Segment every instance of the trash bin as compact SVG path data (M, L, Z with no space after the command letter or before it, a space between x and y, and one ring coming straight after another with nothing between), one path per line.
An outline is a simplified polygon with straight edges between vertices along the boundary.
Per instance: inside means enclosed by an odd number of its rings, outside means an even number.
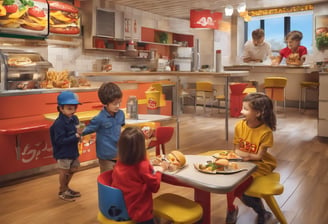
M247 83L232 83L234 84L230 84L230 116L233 117L239 117L241 114L242 106L243 97L247 94L243 93L245 89L248 85Z

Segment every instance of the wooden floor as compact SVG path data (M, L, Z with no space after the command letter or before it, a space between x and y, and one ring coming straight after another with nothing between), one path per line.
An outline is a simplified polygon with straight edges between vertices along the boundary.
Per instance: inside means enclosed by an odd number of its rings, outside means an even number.
M276 198L289 224L321 224L328 223L328 214L326 210L328 206L328 144L327 140L316 137L317 131L317 111L309 110L301 115L296 109L288 108L286 112L278 114L278 128L275 134L275 144L271 151L278 159L278 166L276 171L280 172L285 189L284 193ZM96 216L97 212L97 190L96 179L99 172L98 167L92 167L79 172L72 178L71 188L81 191L82 197L75 202L66 202L57 198L58 183L56 174L43 175L0 188L0 224L97 224ZM184 114L181 118L180 128L181 132L180 141L180 150L186 154L195 154L214 149L232 149L231 141L233 134L233 127L238 118L229 118L229 143L225 142L224 121L224 114L210 109L204 114L200 106L196 114ZM224 223L226 210L226 204L225 195L212 194L212 224ZM238 202L240 210L237 224L250 224L255 223L255 212ZM163 183L158 194L166 192L174 192L192 199L193 193L191 189L173 186ZM175 144L172 140L167 146L167 152L175 148Z

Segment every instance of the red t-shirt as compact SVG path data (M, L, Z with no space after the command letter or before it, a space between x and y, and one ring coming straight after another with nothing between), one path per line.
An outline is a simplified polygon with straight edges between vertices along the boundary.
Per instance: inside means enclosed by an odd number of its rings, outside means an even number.
M122 164L119 160L115 165L112 176L112 182L111 186L120 189L123 193L128 213L132 220L137 222L141 222L149 220L153 218L153 204L152 193L156 193L160 187L160 183L162 174L159 172L154 173L153 168L149 161L150 160L143 160L138 164L130 166Z
M290 48L287 47L280 50L280 56L283 58L288 58L288 57L292 52ZM299 55L300 59L302 56L307 54L307 48L303 46L299 46L298 49L298 51L297 51Z

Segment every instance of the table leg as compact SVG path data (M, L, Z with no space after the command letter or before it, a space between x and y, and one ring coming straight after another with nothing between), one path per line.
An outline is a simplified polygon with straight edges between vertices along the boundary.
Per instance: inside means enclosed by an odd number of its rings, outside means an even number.
M229 126L228 122L229 116L229 98L228 100L229 96L229 78L227 75L225 82L225 104L226 108L225 115L225 138L228 143Z
M194 200L199 203L200 203L203 209L203 213L202 224L211 224L211 205L210 192L208 192L198 189L195 188L194 191Z

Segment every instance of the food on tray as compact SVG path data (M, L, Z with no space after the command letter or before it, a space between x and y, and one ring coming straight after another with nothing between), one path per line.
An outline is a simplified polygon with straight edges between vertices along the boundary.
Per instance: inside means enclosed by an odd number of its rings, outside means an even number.
M216 153L212 156L214 157L219 159L219 158L223 159L234 160L238 160L243 159L234 152L232 151L222 151L217 153Z
M25 66L30 65L32 64L32 60L28 57L20 56L16 57L10 57L8 60L8 65L11 66Z
M298 53L291 53L288 57L286 61L287 65L301 65L302 63L300 57Z
M200 171L208 173L218 173L227 171L228 172L233 172L239 170L239 168L238 164L234 162L230 162L226 159L219 159L212 161L208 161L204 164L194 164L195 168Z
M55 1L48 1L50 10L50 17L49 21L50 27L50 32L52 33L65 34L79 34L80 32L80 18L78 13L78 9L71 5L63 2Z
M155 158L151 159L151 164L154 166L166 166L167 164L167 167L166 167L169 172L173 172L184 167L186 164L186 159L183 153L179 152L181 151L171 151L169 154L160 156L156 156Z

